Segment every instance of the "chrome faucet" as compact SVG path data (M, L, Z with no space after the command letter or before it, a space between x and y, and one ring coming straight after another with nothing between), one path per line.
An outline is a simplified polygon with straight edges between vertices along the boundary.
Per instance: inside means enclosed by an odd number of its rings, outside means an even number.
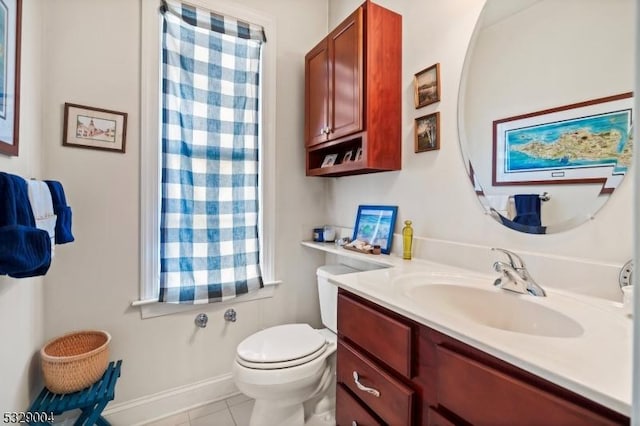
M535 296L546 296L544 289L537 284L530 275L522 259L514 253L500 248L492 248L492 250L504 253L508 257L509 262L496 261L493 265L494 270L503 274L494 281L494 285L506 290L524 294L529 294Z

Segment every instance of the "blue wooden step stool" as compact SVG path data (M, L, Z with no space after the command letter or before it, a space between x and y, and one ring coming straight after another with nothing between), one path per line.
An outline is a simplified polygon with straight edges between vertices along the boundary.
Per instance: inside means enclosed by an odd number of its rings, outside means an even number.
M75 409L81 409L81 414L74 424L74 426L110 426L110 423L105 420L101 415L103 410L109 402L113 400L115 396L115 386L120 374L122 360L119 360L115 363L111 361L101 379L89 387L73 393L65 394L54 394L45 387L29 408L29 412L34 413L53 413L54 417L64 412ZM30 422L29 425L44 425L51 426L50 422Z

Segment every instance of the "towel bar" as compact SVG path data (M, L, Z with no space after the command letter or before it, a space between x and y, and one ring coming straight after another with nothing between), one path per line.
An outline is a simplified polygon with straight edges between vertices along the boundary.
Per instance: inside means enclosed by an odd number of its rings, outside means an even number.
M540 200L544 202L545 201L549 201L551 197L551 195L547 192L546 191L541 194L539 194L539 196ZM515 197L512 195L508 198L512 199Z

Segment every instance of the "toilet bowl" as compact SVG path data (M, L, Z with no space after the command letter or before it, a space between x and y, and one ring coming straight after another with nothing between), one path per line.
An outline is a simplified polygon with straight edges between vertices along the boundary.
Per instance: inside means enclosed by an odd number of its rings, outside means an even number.
M304 402L317 397L319 402L327 391L334 392L335 384L334 377L335 371L329 359L336 351L337 337L328 330L316 330L305 324L287 324L266 329L249 337L238 346L237 355L233 367L233 374L236 385L241 392L255 400L250 422L250 426L302 426L305 422L305 417ZM327 404L317 404L322 407Z
M329 282L328 278L332 275L348 273L358 271L343 265L326 265L318 269L318 287L322 321L327 328L315 329L307 324L286 324L264 329L248 337L238 345L232 371L235 382L240 391L255 400L249 426L272 426L335 425L334 409L335 405L335 354L337 346L337 287Z

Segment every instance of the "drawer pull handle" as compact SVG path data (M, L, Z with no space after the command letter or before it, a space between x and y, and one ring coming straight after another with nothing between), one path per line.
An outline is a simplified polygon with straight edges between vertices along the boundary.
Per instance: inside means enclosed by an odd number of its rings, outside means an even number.
M360 383L358 373L354 370L353 375L354 381L358 389L371 394L375 396L376 397L380 397L380 392L377 390L373 388L367 387Z

